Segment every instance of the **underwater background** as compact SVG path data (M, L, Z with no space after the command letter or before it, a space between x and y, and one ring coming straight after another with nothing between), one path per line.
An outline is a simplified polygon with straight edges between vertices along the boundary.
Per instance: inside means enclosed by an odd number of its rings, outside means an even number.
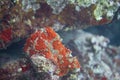
M120 1L118 0L60 0L5 0L1 0L0 3L0 80L120 80L120 13L119 15L120 9Z

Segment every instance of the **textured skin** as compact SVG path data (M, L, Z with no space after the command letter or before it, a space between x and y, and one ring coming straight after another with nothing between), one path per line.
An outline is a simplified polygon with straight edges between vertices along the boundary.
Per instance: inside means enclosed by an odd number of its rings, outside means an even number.
M57 33L55 33L55 32L52 28L48 27L44 28L40 30L38 30L29 37L26 42L24 49L26 53L30 56L34 55L35 54L39 54L47 58L48 59L52 60L58 67L58 70L56 72L59 76L63 76L64 75L71 70L78 68L80 68L80 65L76 57L72 57L71 55L71 51L64 46L61 41Z

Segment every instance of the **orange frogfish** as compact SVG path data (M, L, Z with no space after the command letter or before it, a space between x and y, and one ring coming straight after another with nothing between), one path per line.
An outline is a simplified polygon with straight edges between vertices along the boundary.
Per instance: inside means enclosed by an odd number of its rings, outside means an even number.
M58 76L63 76L67 74L70 70L79 69L80 69L80 64L76 57L74 57L71 55L71 51L68 49L63 45L59 36L51 27L46 27L39 30L35 30L37 31L31 35L26 41L26 43L24 47L24 50L30 57L35 54L39 54L52 61L58 66L58 70L57 68L56 72Z

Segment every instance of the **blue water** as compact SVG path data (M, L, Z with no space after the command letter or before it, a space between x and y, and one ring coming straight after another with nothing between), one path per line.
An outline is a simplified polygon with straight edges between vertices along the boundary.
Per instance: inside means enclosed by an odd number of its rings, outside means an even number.
M94 34L102 35L110 39L110 43L111 45L120 46L120 20L116 20L118 21L115 21L111 23L103 25L98 26L90 27L86 29L83 30Z

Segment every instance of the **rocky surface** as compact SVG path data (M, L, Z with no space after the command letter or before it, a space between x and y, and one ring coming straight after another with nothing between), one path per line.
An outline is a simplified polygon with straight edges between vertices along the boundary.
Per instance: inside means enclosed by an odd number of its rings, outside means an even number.
M111 41L110 40L106 38L101 35L97 35L85 32L81 30L73 30L75 31L68 32L68 35L65 31L66 34L62 33L64 34L61 33L62 38L63 36L64 41L63 41L66 45L68 47L73 51L73 55L78 57L80 62L81 62L81 71L79 75L79 79L82 80L90 79L93 80L103 80L101 79L105 78L105 80L119 80L120 77L118 76L120 75L119 68L119 58L118 58L120 54L119 55L120 51L119 49L120 47L114 46L107 44Z
M1 0L0 3L0 61L0 76L0 80L66 80L119 80L120 78L120 68L119 70L120 64L120 40L119 36L120 32L120 26L119 28L120 22L120 1L118 0L79 0L58 0L60 1L52 0L25 0L27 1L21 0ZM53 30L44 28L45 26L50 26L57 31L63 39L62 43L66 45L64 46L62 45L61 40L55 33ZM79 67L77 59L79 60L81 68L80 67L80 72L77 70L72 68L76 68L76 64L78 65L77 68ZM59 53L61 55L56 57L55 53ZM26 38L28 37L26 45L25 46ZM22 50L24 46L24 49L26 53ZM61 64L63 60L65 63ZM71 51L66 48L67 46ZM67 55L71 53L73 55ZM73 62L70 64L71 60ZM73 56L78 56L76 57Z
M47 26L51 26L52 27L56 30L59 30L63 28L67 28L68 30L72 28L85 28L94 25L100 25L108 23L110 23L112 20L119 19L119 16L114 16L115 14L115 12L117 12L116 15L118 15L119 11L119 1L110 0L112 1L106 0L85 0L87 1L81 0L58 0L60 1L52 0L25 0L27 1L21 0L1 0L0 3L0 49L4 49L11 44L11 43L16 42L27 37L32 33L36 30L35 29ZM9 33L4 33L7 31ZM9 34L9 38L8 36L5 36ZM76 27L73 27L74 26Z

